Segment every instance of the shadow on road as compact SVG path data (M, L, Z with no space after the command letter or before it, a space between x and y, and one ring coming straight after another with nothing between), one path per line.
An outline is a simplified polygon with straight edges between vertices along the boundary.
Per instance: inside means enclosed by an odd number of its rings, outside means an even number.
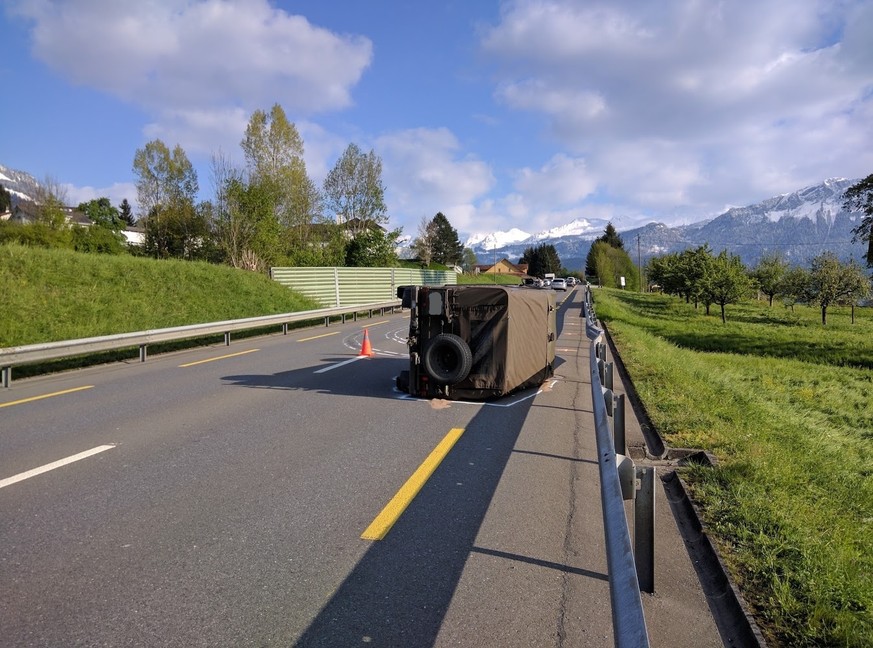
M483 408L470 422L456 444L384 539L375 541L295 645L300 647L369 645L378 646L428 647L434 644L469 554L475 551L475 539L533 400L529 399L513 408Z

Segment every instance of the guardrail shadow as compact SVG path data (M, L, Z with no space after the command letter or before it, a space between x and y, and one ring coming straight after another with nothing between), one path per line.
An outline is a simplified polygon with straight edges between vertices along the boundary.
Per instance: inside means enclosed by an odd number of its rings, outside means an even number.
M433 646L468 558L475 550L475 539L534 399L528 399L512 408L482 407L467 426L464 433L383 540L374 541L356 566L294 645L300 647L372 645L422 648Z

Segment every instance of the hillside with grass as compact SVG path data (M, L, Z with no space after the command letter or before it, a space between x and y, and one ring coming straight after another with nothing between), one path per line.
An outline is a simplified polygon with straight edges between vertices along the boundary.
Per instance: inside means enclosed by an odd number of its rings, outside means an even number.
M0 246L0 293L3 297L3 307L0 311L0 347L6 347L281 313L320 308L319 304L281 286L264 275L200 262L149 259L126 256L99 255L5 244Z
M681 468L709 532L772 646L873 646L873 471L873 315L870 308L856 309L854 324L849 309L836 309L823 327L817 309L752 302L732 306L728 324L673 297L598 289L594 293L597 316L604 321L651 420L669 446L703 448L717 457L718 466Z

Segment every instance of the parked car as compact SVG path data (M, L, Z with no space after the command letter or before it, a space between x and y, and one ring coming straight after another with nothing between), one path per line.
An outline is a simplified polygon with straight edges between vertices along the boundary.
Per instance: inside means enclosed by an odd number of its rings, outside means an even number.
M556 278L551 280L551 288L554 290L567 291L567 281L563 278Z

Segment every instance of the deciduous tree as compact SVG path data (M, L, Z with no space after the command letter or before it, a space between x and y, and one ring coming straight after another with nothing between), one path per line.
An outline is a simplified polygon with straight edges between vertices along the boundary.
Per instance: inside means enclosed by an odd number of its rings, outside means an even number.
M783 278L787 270L788 266L787 262L778 254L765 255L752 270L750 275L757 283L758 287L769 299L769 304L772 308L773 297L779 293Z
M873 268L873 173L847 189L844 195L844 208L851 211L860 210L865 214L859 225L853 230L854 236L853 241L866 241L868 245L866 256L867 265Z
M720 305L722 323L726 322L725 308L727 304L734 304L748 297L752 284L747 271L739 256L730 254L726 251L722 251L718 256L710 259L706 266L702 283L701 297L707 305L713 303Z
M821 310L822 326L827 324L827 310L831 304L850 303L869 292L869 280L860 266L853 261L843 265L833 252L826 252L812 259L807 288L807 294L809 301L817 303Z
M388 223L387 208L384 201L385 189L382 180L382 161L372 150L368 153L363 153L357 145L350 143L325 179L323 187L327 209L334 214L338 223L344 224L350 235L354 237L368 230L371 224L382 225Z

